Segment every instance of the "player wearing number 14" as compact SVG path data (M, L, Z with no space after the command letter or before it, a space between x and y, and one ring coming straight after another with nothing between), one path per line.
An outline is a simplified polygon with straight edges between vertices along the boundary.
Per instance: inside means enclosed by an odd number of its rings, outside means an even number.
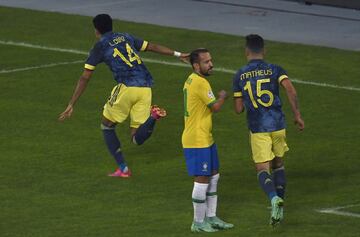
M280 85L285 89L294 115L294 121L300 130L304 130L304 124L299 111L296 91L286 73L280 66L268 63L264 61L264 40L258 35L247 35L246 40L245 54L249 63L240 69L234 77L233 84L235 111L240 114L246 107L248 125L250 132L250 141L253 158L258 175L259 183L271 202L272 209L271 213L270 224L274 225L283 220L283 207L286 183L284 165L283 159L285 152L289 150L285 138L285 117L281 107L281 102L279 93Z
M106 14L99 14L93 18L93 22L95 30L95 36L99 39L90 52L89 56L85 62L84 71L80 78L70 101L64 112L60 114L59 120L62 121L71 116L73 111L73 107L85 89L97 65L103 62L107 65L112 72L116 83L107 102L104 107L101 128L103 132L104 139L109 151L114 158L118 166L117 170L108 176L123 177L129 177L131 173L124 159L121 147L120 142L115 132L115 126L119 123L124 122L130 114L131 137L133 142L138 145L142 144L151 136L156 120L166 116L166 111L156 106L151 106L153 78L138 54L142 51L150 51L166 55L179 57L183 61L187 61L188 55L170 49L164 46L158 45L135 37L127 33L112 32L112 20L110 16Z

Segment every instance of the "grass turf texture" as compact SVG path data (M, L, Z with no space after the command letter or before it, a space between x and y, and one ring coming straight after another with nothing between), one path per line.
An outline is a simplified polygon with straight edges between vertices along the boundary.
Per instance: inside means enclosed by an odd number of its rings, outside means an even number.
M192 206L191 201L192 179L187 176L181 148L181 134L183 126L183 108L182 85L191 69L146 63L155 79L153 102L167 108L169 117L158 123L152 138L145 145L138 147L130 144L128 123L119 126L117 130L122 143L125 156L135 176L128 180L106 177L107 173L115 170L115 163L106 150L99 127L102 107L114 83L105 65L99 66L85 93L77 104L72 118L64 123L57 122L57 115L64 110L83 66L78 64L12 73L0 74L0 89L1 93L0 114L2 121L0 125L0 236L188 236L192 219ZM288 124L288 143L291 149L286 158L286 169L288 182L285 223L274 231L268 225L269 212L267 199L258 186L250 154L244 114L240 116L233 114L231 97L222 111L214 116L214 136L218 146L221 163L218 215L236 226L233 230L218 232L211 236L358 236L360 229L360 219L356 218L316 213L315 209L360 203L359 142L360 92L295 84L299 94L301 109L307 130L299 134L292 124L292 116L286 98L283 93ZM0 7L0 18L1 40L6 40L88 51L95 41L90 17L86 17ZM267 60L283 66L293 78L360 88L360 53L334 49L272 42L267 42ZM209 47L214 59L215 66L236 69L245 63L242 37L116 21L114 27L117 31L127 31L146 40L163 44L181 51L187 51L199 47ZM85 59L85 56L21 47L0 45L0 70L18 68ZM232 74L216 72L210 79L214 91L225 89L231 92ZM175 61L175 59L144 52L143 57ZM360 214L357 207L345 209Z

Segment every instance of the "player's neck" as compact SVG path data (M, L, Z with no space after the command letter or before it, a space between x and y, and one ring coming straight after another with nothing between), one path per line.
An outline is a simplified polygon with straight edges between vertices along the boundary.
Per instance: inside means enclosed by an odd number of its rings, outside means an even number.
M194 71L194 73L201 77L206 78L206 76L202 74L200 73L202 72Z
M257 60L264 60L264 56L262 55L256 54L258 55L249 55L247 58L248 61Z

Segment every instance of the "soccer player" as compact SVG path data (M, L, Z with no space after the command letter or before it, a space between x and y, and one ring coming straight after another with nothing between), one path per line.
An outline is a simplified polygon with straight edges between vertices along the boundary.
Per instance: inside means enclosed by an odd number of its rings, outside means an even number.
M269 198L272 208L270 222L273 226L283 220L283 208L286 183L283 157L285 152L289 150L286 143L285 126L285 117L281 107L282 105L279 94L280 86L285 89L294 117L294 121L301 132L304 128L304 123L299 110L297 94L295 89L288 77L286 72L279 66L265 62L264 59L264 41L261 36L253 34L246 36L246 42L245 53L248 64L240 69L234 77L233 81L234 103L236 113L242 113L245 107L247 114L248 127L250 131L250 141L253 160L254 160L260 186Z
M192 198L194 210L194 219L191 228L191 232L214 232L218 229L228 229L233 227L233 224L227 223L216 216L217 202L217 186L219 178L219 163L218 159L217 148L211 133L212 127L212 112L218 112L224 103L227 96L226 91L222 90L218 93L218 99L215 98L207 78L212 73L213 65L211 55L207 49L196 49L190 55L190 62L194 71L187 79L183 87L184 97L184 111L185 127L182 136L182 143L188 171L189 175L194 177L194 184L192 194Z
M112 19L108 14L99 14L93 18L93 23L95 30L95 36L99 39L90 52L85 64L84 70L78 81L74 92L64 112L60 114L59 120L62 121L71 116L76 102L84 91L97 65L103 62L109 67L117 84L113 89L107 102L104 106L101 127L106 145L109 151L115 159L118 166L117 170L108 176L123 177L128 177L132 175L126 163L122 151L121 144L116 134L115 129L116 124L121 123L130 115L130 124L132 141L136 144L141 145L151 136L156 120L166 116L166 111L156 106L151 106L153 78L139 55L139 51L150 51L166 55L174 55L184 61L188 60L189 54L181 53L160 45L154 44L144 40L135 37L127 33L113 32Z

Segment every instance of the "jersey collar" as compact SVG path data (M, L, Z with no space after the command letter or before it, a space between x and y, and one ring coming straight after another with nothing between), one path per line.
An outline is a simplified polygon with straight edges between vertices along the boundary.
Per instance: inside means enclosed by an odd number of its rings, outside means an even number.
M108 32L107 32L103 34L102 34L101 38L105 38L107 36L112 34L114 32L110 31Z
M265 61L262 59L253 59L249 61L248 64L257 64Z

